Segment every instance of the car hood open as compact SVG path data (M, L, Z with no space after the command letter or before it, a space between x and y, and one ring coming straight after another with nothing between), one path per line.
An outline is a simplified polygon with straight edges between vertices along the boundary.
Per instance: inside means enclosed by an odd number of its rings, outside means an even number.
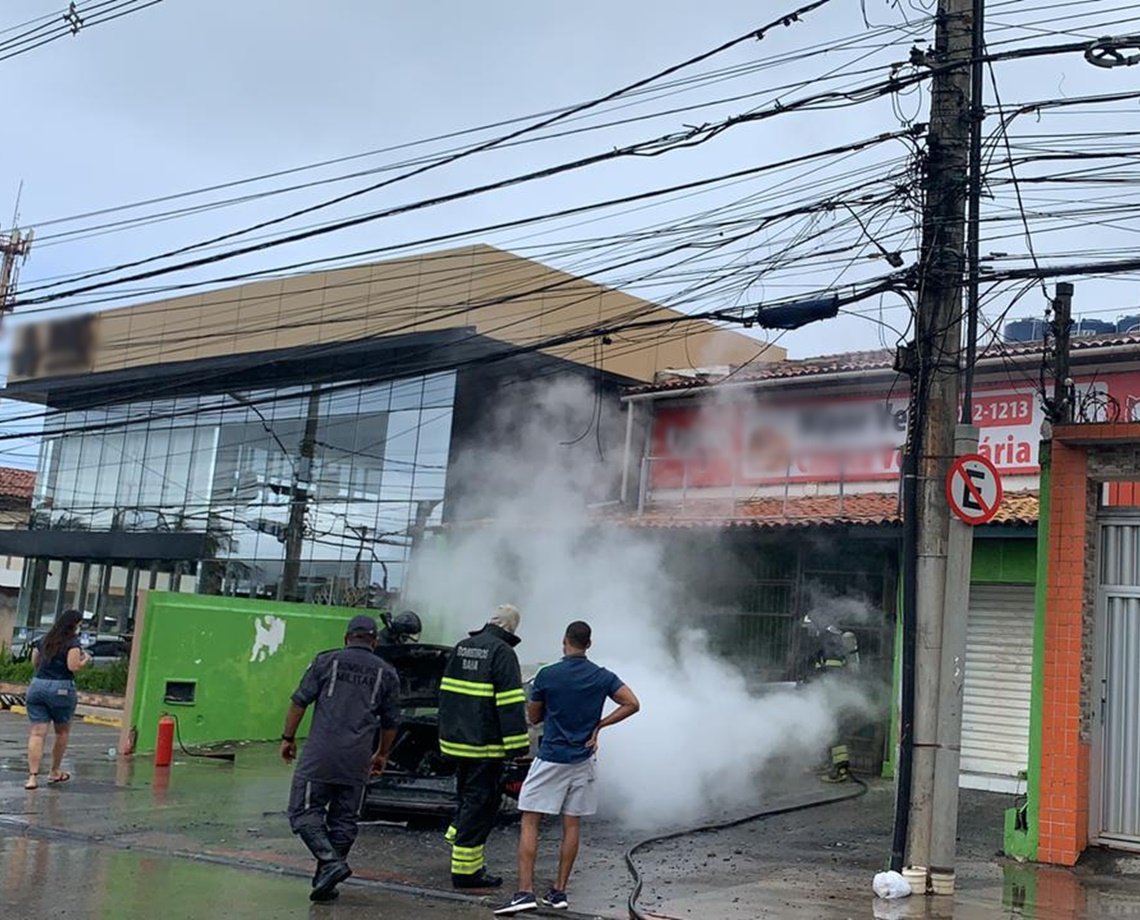
M377 648L378 654L394 666L400 678L401 702L402 709L438 707L440 683L451 651L451 647L414 643L410 644L381 646Z

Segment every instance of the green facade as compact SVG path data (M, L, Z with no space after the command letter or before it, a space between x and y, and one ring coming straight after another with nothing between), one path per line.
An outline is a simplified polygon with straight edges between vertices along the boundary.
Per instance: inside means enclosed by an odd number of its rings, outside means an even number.
M153 752L158 720L166 712L176 717L182 742L188 747L237 740L269 740L279 738L290 696L316 652L341 646L348 620L360 610L332 607L182 594L154 593L149 594L138 647L131 725L137 730L136 752ZM194 701L177 701L192 692ZM307 733L307 720L300 733Z
M1033 660L1031 677L1030 728L1025 802L1006 811L1004 826L1004 851L1006 855L1021 860L1036 861L1039 842L1039 818L1044 688L1045 624L1048 584L1049 520L1051 504L1051 453L1048 445L1042 443L1040 453L1040 497L1035 579L1035 618L1033 636Z

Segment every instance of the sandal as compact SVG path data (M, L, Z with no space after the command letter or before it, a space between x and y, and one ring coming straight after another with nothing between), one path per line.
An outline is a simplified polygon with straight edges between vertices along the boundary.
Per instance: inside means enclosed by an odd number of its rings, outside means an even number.
M39 773L31 773L23 788L29 792L38 788L38 782L36 778Z
M71 774L65 771L62 771L57 775L49 777L49 784L57 784L66 782L71 779Z

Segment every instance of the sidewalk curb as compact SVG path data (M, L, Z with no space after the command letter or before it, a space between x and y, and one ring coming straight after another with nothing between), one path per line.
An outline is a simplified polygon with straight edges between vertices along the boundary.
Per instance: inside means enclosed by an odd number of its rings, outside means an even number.
M77 720L88 724L122 729L123 719L110 718L94 715L84 714Z
M122 719L117 719L87 714L81 714L77 709L77 718L73 720L81 723L121 729L122 725ZM8 709L9 712L18 715L27 715L27 710L26 705L20 704L13 704Z
M27 821L0 814L0 828L7 828L24 837L36 839L68 841L78 843L102 845L114 849L216 865L308 880L312 873L285 865L183 850L165 850L155 847L134 845L101 835L34 826ZM490 896L467 895L452 891L378 880L353 877L342 884L346 886L399 893L410 896L492 909L494 899ZM570 911L549 911L539 910L538 915L550 914L580 920L607 920L599 915Z

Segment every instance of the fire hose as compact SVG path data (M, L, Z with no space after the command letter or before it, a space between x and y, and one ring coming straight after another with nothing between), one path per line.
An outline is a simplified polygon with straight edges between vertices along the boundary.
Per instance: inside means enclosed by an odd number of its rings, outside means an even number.
M643 890L644 880L633 859L638 852L653 845L684 837L721 831L768 818L836 804L863 796L867 791L867 784L851 773L850 779L857 787L842 795L829 796L821 799L768 809L726 821L706 824L645 838L628 849L623 857L634 884L627 901L629 920L650 920L649 915L643 913L637 904Z

